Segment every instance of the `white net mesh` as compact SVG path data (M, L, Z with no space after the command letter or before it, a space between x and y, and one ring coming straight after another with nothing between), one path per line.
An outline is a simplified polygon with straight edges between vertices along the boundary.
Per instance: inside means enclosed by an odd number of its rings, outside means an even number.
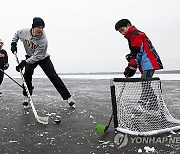
M172 117L168 110L164 101L162 97L161 84L159 78L149 79L147 79L143 80L138 78L134 79L130 78L132 79L126 79L120 80L117 82L112 82L115 87L116 107L117 107L115 112L117 117L113 120L117 120L118 125L116 129L119 131L130 134L135 135L142 135L144 136L156 134L170 131L180 129L180 120L178 120Z

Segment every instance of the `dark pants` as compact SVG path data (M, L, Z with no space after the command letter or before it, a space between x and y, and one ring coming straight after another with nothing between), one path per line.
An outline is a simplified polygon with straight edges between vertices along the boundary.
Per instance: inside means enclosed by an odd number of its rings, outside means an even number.
M48 57L44 59L37 62L33 64L28 64L26 65L25 70L24 77L30 93L31 96L33 91L32 81L32 77L34 73L34 69L39 65L50 80L53 84L54 86L60 94L62 96L63 100L65 100L69 98L70 96L71 98L71 96L68 90L63 82L56 72L52 63L50 59L50 57ZM27 96L27 94L24 88L23 91L23 95L26 96Z
M0 84L1 86L4 76L4 72L0 71ZM2 68L2 70L3 70L3 69Z
M141 76L141 78L152 78L154 74L155 70L146 70L145 72L144 70Z
M142 85L142 91L140 99L146 102L148 101L152 102L153 100L156 101L157 101L157 97L154 92L153 88L151 86L151 81L146 81L144 82L143 80ZM141 76L142 80L144 78L152 78L153 74L154 74L155 70L146 70L148 71L144 71Z

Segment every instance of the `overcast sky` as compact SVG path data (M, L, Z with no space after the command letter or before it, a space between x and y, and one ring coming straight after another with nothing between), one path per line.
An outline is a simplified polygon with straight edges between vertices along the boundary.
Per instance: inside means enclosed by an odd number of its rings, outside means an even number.
M140 30L147 34L159 54L164 65L164 70L171 70L180 69L180 51L179 47L180 41L180 8L179 10L180 0L128 0L124 1L120 0L32 0L28 1L22 0L5 0L1 2L1 7L0 11L1 15L0 36L4 41L4 49L8 52L10 67L7 71L10 75L14 75L18 74L15 70L16 63L14 55L10 52L10 44L13 36L16 31L23 28L31 28L33 17L40 17L44 19L46 25L44 31L45 31L49 42L48 51L58 73L73 72L114 72L123 71L127 64L124 56L130 52L128 46L127 40L119 33L115 31L114 26L117 21L123 18L127 18ZM24 59L25 52L21 42L19 40L18 47L18 55L20 59ZM37 75L42 73L39 68L35 72Z

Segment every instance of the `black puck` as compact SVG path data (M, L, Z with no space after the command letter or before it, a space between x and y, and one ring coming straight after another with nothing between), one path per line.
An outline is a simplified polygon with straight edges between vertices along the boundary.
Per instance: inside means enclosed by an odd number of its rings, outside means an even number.
M58 119L57 119L53 121L57 124L61 123L62 122Z

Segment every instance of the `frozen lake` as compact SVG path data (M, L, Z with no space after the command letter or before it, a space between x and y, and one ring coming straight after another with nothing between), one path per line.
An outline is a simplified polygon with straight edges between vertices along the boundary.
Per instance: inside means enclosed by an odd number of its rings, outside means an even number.
M109 79L105 79L101 80L97 79L77 78L63 78L63 80L74 97L77 106L76 110L69 110L67 104L62 99L48 79L44 78L37 78L33 79L33 84L35 87L33 95L33 100L39 115L43 115L50 114L49 123L48 125L42 125L36 122L31 110L25 112L22 106L23 97L22 94L22 89L9 79L6 78L0 88L3 93L2 97L0 99L0 132L1 136L0 141L0 153L15 154L33 153L42 154L87 154L113 154L118 153L131 154L135 154L140 152L145 153L149 149L154 150L154 153L164 154L171 153L180 153L180 142L167 143L165 144L160 142L154 143L132 143L130 139L133 136L128 136L129 140L128 144L124 147L120 149L116 148L114 141L116 135L112 124L106 134L97 134L95 129L96 125L101 123L106 125L108 122L112 112L110 92L110 83ZM180 81L172 80L164 80L162 82L163 96L169 110L173 117L180 119L179 108L180 110ZM179 137L180 133L179 131L155 136L161 138L170 138ZM58 125L54 124L53 120L57 117L60 117L62 122ZM21 83L21 79L17 78L17 82ZM138 142L142 138L137 138Z

